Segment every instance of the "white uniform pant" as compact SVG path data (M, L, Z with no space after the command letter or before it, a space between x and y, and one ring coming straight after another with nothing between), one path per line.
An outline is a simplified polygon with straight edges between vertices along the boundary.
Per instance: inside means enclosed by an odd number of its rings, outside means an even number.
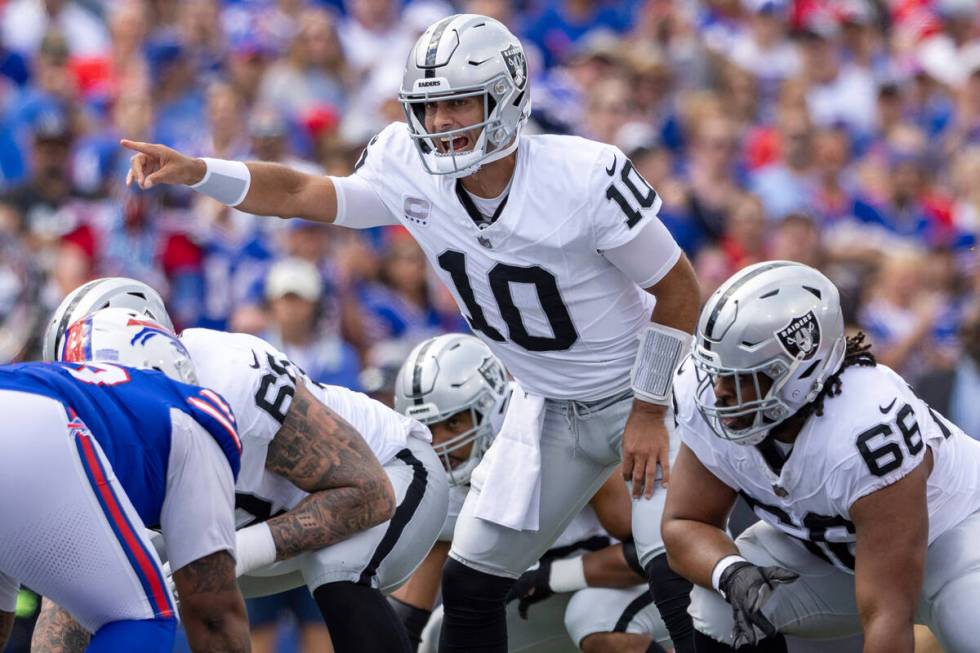
M246 597L264 596L288 590L306 584L311 593L322 585L334 582L352 582L371 585L387 594L395 590L407 580L425 557L437 539L447 515L449 487L447 478L441 462L429 443L411 437L407 447L384 467L396 494L397 508L392 519L321 550L305 553L256 571L239 579L239 586Z
M173 599L162 575L160 560L144 532L142 521L117 479L112 468L93 436L79 419L71 417L62 403L44 396L14 391L0 391L0 414L4 415L0 435L0 578L24 584L63 607L90 633L111 622L176 618Z
M779 565L800 573L800 578L793 583L779 586L762 610L780 632L808 639L825 639L861 633L861 625L855 599L854 576L842 571L809 553L801 543L762 521L746 530L735 542L742 556L760 566ZM964 653L976 651L980 640L980 543L980 511L937 538L928 548L923 587L915 621L930 627L946 653ZM718 593L695 585L690 612L697 630L717 640L730 643L733 625L731 608Z
M647 585L639 585L635 587L618 589L608 588L588 588L580 590L572 596L565 613L565 626L570 637L580 649L583 640L591 634L615 632L648 635L666 649L670 649L670 637L655 605Z
M593 402L547 400L541 438L541 473L539 529L535 531L519 531L477 518L474 513L482 487L473 482L457 521L450 556L468 567L497 576L517 578L541 557L592 497L620 462L622 433L632 405L632 393L628 393Z

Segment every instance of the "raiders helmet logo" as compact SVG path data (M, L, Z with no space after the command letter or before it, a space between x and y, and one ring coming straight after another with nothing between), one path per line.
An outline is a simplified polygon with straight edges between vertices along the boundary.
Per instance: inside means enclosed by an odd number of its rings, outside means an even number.
M820 341L820 328L815 314L811 311L804 315L793 319L784 327L776 332L777 338L785 350L794 358L805 360L812 358L819 347Z
M512 46L501 53L511 76L515 84L518 89L523 89L527 80L527 65L524 53L518 46Z

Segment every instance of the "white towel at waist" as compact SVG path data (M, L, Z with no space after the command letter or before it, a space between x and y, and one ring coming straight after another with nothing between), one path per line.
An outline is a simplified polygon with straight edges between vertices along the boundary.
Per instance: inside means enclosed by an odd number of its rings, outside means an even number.
M478 467L474 471L471 482L481 489L475 512L476 517L516 530L536 531L539 527L540 480L541 470L540 441L545 412L545 397L527 393L518 387L515 387L500 431Z

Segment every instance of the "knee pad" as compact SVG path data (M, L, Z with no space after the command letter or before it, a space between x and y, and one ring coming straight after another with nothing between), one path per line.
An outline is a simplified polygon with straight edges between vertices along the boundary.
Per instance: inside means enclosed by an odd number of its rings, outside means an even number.
M161 619L116 621L105 624L94 633L85 653L114 653L120 651L144 651L148 653L171 653L174 643L177 621L174 617Z

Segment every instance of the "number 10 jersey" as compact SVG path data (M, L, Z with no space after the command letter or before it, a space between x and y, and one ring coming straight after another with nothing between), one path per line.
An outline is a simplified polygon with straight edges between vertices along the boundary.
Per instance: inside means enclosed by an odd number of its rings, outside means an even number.
M664 276L678 259L681 251L657 217L661 200L618 148L576 137L535 135L521 137L511 188L495 222L481 229L468 214L469 197L456 180L426 173L404 124L394 122L370 142L354 174L368 181L390 215L390 224L402 224L412 234L455 299L475 334L484 340L526 390L555 399L597 399L629 388L629 373L637 348L637 332L650 321L655 300L601 254L625 244L646 228L656 229L662 245L648 255L661 258L650 266Z

